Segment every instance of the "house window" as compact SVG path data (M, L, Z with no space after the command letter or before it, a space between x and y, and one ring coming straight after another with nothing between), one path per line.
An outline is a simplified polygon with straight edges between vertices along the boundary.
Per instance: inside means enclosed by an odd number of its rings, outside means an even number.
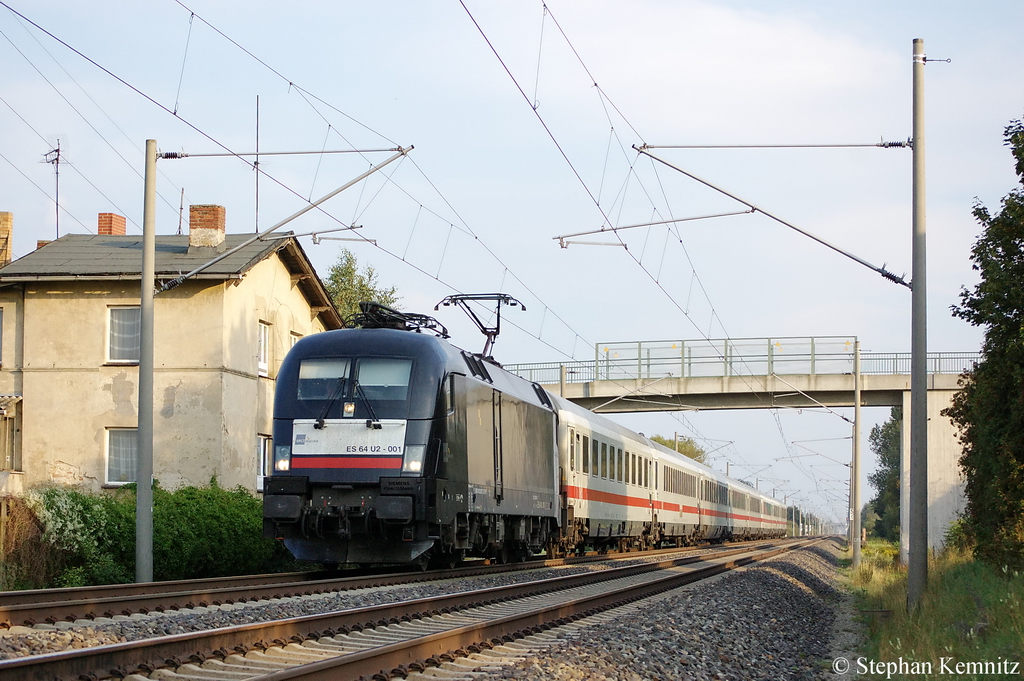
M138 363L140 354L141 314L138 306L131 307L109 307L108 344L108 361L122 363Z
M137 453L138 437L137 428L107 428L106 484L110 485L120 485L137 481Z
M293 331L290 334L290 347L295 345L297 342L303 338L303 335Z
M257 434L256 450L257 472L256 485L257 491L263 492L264 487L264 477L272 474L273 460L273 454L272 437L268 435Z
M15 438L16 430L15 419L5 414L0 416L0 470L9 471L21 471L21 466L20 453L16 447ZM15 407L9 407L10 410Z
M260 321L258 332L258 346L257 350L258 368L258 372L260 376L269 376L270 336L270 324L266 322Z

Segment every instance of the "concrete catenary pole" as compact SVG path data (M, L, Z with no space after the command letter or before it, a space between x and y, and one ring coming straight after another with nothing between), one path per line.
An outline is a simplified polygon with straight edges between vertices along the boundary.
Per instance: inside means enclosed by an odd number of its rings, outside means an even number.
M856 340L854 344L854 364L853 368L854 380L854 413L852 467L852 498L853 512L852 527L853 531L852 552L853 567L857 567L860 563L861 557L861 500L860 477L861 451L860 442L861 426L861 384L860 341Z
M153 582L153 471L154 321L156 168L157 153L156 140L146 140L145 163L142 266L140 290L140 338L138 416L136 531L136 583Z
M924 69L926 61L922 39L913 39L913 204L912 283L911 393L909 502L908 605L912 609L920 601L927 583L928 510L927 488L928 484L927 407L926 234L924 93Z

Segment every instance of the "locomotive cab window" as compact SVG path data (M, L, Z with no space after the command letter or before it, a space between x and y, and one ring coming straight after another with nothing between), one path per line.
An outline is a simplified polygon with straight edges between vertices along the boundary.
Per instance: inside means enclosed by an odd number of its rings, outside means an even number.
M412 360L408 359L388 358L362 358L357 361L356 381L368 400L403 401L408 398L409 383L412 367Z
M348 358L332 358L328 359L307 359L302 361L299 368L299 376L297 394L298 400L322 400L340 397L345 383L349 376L349 368L351 363Z
M447 375L443 383L442 392L443 406L445 415L449 415L453 413L455 409L455 378L456 374L452 373Z

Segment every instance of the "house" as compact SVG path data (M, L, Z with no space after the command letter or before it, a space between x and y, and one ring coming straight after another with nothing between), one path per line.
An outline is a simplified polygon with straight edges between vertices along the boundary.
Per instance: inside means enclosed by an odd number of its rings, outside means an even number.
M11 213L0 213L0 265L0 311L0 494L15 494L40 483L78 484L96 490L134 482L137 445L140 276L143 237L126 235L124 216L100 213L97 235L69 235L41 244L35 251L10 263ZM288 235L254 242L155 298L154 475L166 489L188 484L207 484L214 475L222 486L259 490L271 456L272 404L276 371L290 346L302 336L342 326L341 318L299 243ZM225 234L225 208L218 206L191 206L189 235L156 236L156 274L158 284L192 270L249 239L251 235Z

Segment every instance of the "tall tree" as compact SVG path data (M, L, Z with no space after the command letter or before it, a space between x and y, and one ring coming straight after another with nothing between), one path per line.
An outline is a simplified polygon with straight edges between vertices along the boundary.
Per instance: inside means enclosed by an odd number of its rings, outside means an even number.
M953 306L953 315L985 330L980 363L962 377L951 407L944 412L959 429L962 448L960 464L966 479L966 530L976 541L975 555L995 565L1024 571L1024 190L1015 187L1003 200L1001 210L994 215L978 201L972 213L984 229L970 253L974 269L980 273L980 282L972 290L962 289L960 306ZM1005 140L1012 152L1019 181L1024 188L1024 121L1016 120L1005 129Z
M678 452L701 463L706 464L706 454L705 450L696 444L694 440L688 437L680 437L678 443ZM650 437L651 440L668 448L675 450L676 446L672 439L656 435Z
M876 493L870 504L871 510L878 516L874 523L873 534L888 541L898 541L900 533L900 464L902 408L893 407L888 420L873 427L869 435L869 446L878 459L879 465L875 472L868 477L869 484L875 489Z
M355 255L346 249L342 249L337 261L330 269L324 283L342 318L346 318L359 311L358 303L362 301L371 301L392 307L400 300L395 287L385 288L378 285L376 271L370 266L366 266L360 273Z

